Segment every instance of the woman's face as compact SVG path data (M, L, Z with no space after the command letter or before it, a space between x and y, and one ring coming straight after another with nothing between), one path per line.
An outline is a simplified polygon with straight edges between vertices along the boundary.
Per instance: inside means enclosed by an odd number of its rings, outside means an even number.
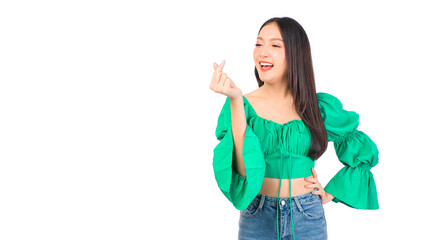
M269 83L281 81L286 81L286 67L285 50L283 41L278 25L275 23L270 23L263 27L260 32L257 39L256 46L253 53L256 68L258 72L260 79L266 83Z

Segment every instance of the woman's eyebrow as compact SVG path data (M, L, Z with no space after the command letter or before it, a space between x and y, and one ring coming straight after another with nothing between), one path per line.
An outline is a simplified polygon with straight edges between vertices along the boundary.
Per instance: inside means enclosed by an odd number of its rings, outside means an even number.
M279 38L270 38L271 41L278 40L278 41L282 41L283 43L283 40ZM257 37L258 40L263 40L263 38L261 37Z

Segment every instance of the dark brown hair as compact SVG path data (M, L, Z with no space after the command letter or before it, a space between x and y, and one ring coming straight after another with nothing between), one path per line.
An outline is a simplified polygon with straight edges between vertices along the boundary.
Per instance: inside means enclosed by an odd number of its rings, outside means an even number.
M326 151L328 143L327 133L324 124L318 105L311 54L310 44L306 33L300 24L292 18L285 17L281 18L272 18L266 21L261 27L259 31L265 26L271 23L277 23L284 42L287 70L288 87L292 94L297 112L300 116L305 125L309 128L311 135L311 141L308 156L316 160ZM259 77L257 70L255 66L255 75L260 88L264 83Z

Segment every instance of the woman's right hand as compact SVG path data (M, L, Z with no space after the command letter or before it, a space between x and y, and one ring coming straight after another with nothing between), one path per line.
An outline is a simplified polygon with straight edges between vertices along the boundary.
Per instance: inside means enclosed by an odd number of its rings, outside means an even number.
M227 75L227 74L223 72L223 68L225 64L225 59L220 65L213 63L214 72L211 83L210 84L210 89L217 93L223 94L231 99L237 98L238 97L242 97L242 92Z

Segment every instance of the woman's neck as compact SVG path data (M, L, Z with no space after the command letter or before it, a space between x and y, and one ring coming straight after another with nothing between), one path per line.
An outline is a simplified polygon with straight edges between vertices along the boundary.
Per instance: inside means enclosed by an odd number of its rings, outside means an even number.
M264 83L264 84L261 88L264 95L268 98L274 99L278 101L284 101L289 99L287 98L292 98L292 96L291 92L288 87L286 82L282 81L278 81L280 82L270 83Z

